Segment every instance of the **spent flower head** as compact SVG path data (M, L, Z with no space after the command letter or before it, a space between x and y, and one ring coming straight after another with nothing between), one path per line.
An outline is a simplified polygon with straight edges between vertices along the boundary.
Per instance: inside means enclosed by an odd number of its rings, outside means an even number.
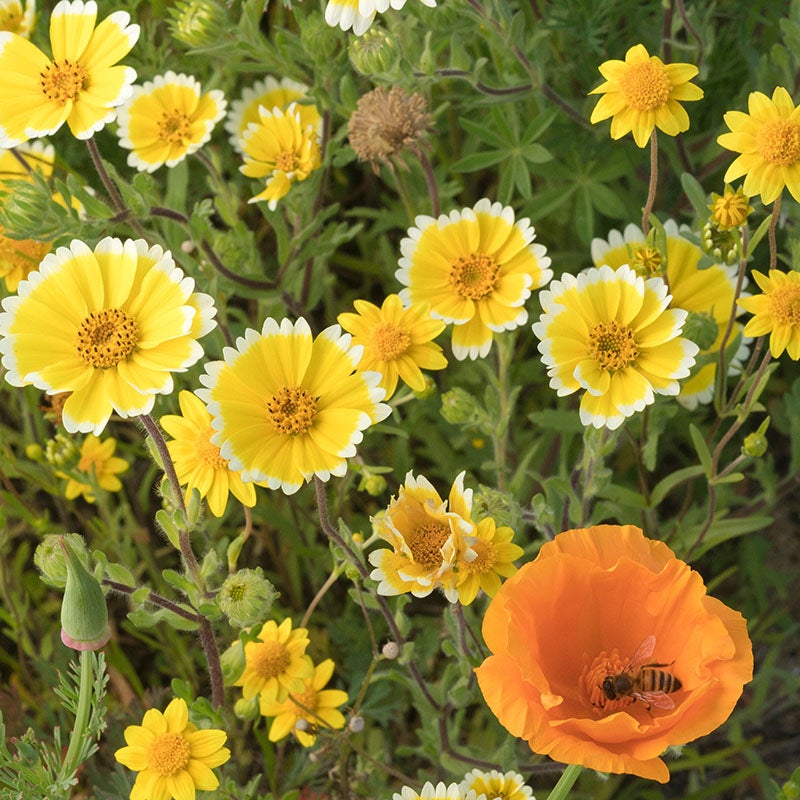
M220 609L233 626L244 628L253 626L268 615L275 600L279 595L273 584L265 577L261 568L241 569L229 575L219 588L216 600Z

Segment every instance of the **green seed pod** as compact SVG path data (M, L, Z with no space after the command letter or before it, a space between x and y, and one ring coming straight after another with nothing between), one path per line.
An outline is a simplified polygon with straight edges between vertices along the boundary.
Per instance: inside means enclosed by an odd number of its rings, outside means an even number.
M111 635L105 598L100 584L95 577L86 570L67 538L62 536L58 540L65 554L67 575L61 612L62 642L67 646L76 650L98 650L106 644Z

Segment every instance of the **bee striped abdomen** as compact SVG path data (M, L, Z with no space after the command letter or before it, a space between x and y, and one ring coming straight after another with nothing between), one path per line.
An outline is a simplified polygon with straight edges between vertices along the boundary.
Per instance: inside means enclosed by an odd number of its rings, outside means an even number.
M659 691L667 694L679 691L682 686L681 681L675 676L670 673L660 669L643 667L640 672L638 678L638 682L643 692L652 692Z

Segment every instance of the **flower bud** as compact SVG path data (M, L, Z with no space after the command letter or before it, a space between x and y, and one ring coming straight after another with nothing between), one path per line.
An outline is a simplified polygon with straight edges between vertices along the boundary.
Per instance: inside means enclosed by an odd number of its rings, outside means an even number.
M242 569L228 576L220 588L217 597L217 604L233 626L243 628L250 627L265 619L269 613L278 593L272 583L264 577L261 568L254 569Z
M348 57L355 70L364 76L369 77L378 73L390 71L397 63L399 52L394 40L383 30L373 27L360 37L353 39L348 49Z
M704 224L701 234L701 244L704 251L716 260L729 264L737 263L740 256L741 236L738 228L723 229L712 220Z
M689 312L681 334L686 338L698 345L701 350L706 350L713 344L717 337L719 332L719 327L716 321L709 314L701 313Z
M423 375L425 382L424 388L418 391L414 390L413 393L417 399L424 399L432 395L437 389L436 383L430 375L426 374Z
M232 685L242 674L246 665L246 661L244 651L244 647L241 641L237 640L221 654L220 662L225 685Z
M400 653L399 645L393 641L388 641L383 646L381 652L384 658L391 660L397 659Z
M387 485L385 478L381 475L374 475L365 476L362 480L360 487L372 496L378 496L385 492Z
M59 589L64 589L67 581L67 566L65 553L59 541L62 535L52 534L47 534L37 547L34 554L34 563L39 570L43 581L50 586ZM83 537L76 533L63 534L63 539L67 540L83 565L88 568L89 556Z
M44 456L44 450L38 443L32 443L25 446L25 453L27 458L33 461L40 461Z
M749 199L740 188L734 191L731 187L726 185L723 195L712 193L712 202L708 207L712 213L710 221L722 230L740 227L745 224L748 216L754 210L749 204Z
M770 419L768 416L762 423L756 431L746 436L742 446L742 453L747 456L758 458L764 455L768 446L768 442L765 435L770 423Z
M225 10L221 5L209 0L179 0L174 7L169 9L171 34L174 38L190 47L200 47L212 44L224 33L227 20Z
M83 565L66 537L62 536L57 539L65 554L67 575L61 612L61 639L66 646L79 651L101 649L108 641L111 634L105 597L99 582Z
M364 728L365 723L363 716L357 715L351 718L348 724L349 730L354 733L360 733Z
M238 718L248 720L256 720L260 714L260 706L259 695L256 695L247 700L241 698L234 703L234 713Z
M453 424L476 424L480 416L480 410L476 399L469 392L457 387L441 395L441 415L449 422Z

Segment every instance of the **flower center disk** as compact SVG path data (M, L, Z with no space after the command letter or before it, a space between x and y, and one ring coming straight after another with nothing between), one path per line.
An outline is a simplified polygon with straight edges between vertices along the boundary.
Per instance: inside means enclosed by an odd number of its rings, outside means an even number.
M621 325L614 320L600 323L592 328L589 335L589 343L590 355L603 370L616 371L623 369L633 363L638 356L639 350L632 330L626 326Z
M671 90L671 81L662 63L655 61L649 61L631 65L620 81L621 90L627 105L632 108L639 111L651 111L661 108L667 103Z
M620 657L618 650L614 649L609 655L604 651L584 666L579 681L579 696L584 703L592 707L596 714L606 712L612 713L620 710L631 704L635 698L627 696L618 696L613 700L609 698L603 688L606 679L622 676L627 662Z
M406 540L415 562L429 570L433 570L441 566L443 559L441 551L451 533L449 527L443 523L434 521L429 521L416 526L406 538Z
M778 323L788 325L800 325L800 284L788 284L771 293L769 303L769 311Z
M209 425L197 436L195 443L197 458L202 464L213 469L228 469L229 462L221 456L219 448L210 441L211 437L214 433L213 427Z
M173 111L163 114L158 124L159 136L163 140L173 144L178 144L183 142L189 137L190 131L190 123L188 118L185 113L178 111Z
M454 291L461 296L475 301L480 300L495 291L499 270L499 266L493 255L477 252L469 255L459 257L451 266L449 277L449 284Z
M96 369L104 369L112 367L127 359L135 351L138 340L138 327L134 318L121 309L105 309L100 311L92 312L82 321L76 337L75 346L79 356L84 363Z
M184 769L189 764L191 753L189 744L180 733L164 733L156 736L150 746L147 756L149 767L163 777L172 776Z
M757 136L757 150L760 156L767 162L780 166L794 165L800 158L800 126L793 122L785 119L775 119L764 124Z
M389 321L376 326L371 335L369 344L380 361L391 361L399 358L406 353L411 344L411 336L406 330Z
M252 654L251 659L253 671L265 680L279 676L287 669L290 663L290 655L283 644L279 642L270 641L259 645Z
M52 101L64 104L69 101L75 101L80 93L88 88L88 71L82 64L66 59L52 62L40 73L40 84L43 92L48 101Z
M266 407L267 417L276 432L293 436L304 434L313 424L316 413L316 401L303 387L283 387L271 398Z
M652 247L647 246L637 249L633 256L631 265L637 274L646 277L650 277L660 273L663 258L659 250Z
M275 169L287 173L293 172L299 168L299 160L296 154L293 151L289 150L278 154L275 159Z

